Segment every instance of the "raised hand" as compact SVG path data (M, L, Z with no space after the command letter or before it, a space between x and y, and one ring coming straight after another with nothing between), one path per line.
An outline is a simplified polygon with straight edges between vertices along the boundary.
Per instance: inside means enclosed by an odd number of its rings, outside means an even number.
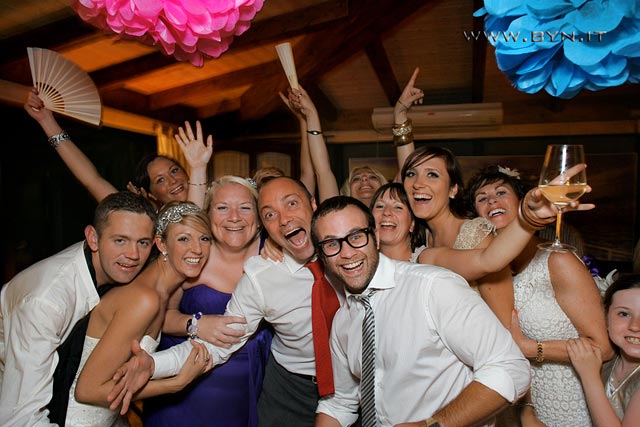
M135 185L130 181L129 181L126 186L129 191L135 194L140 195L147 199L152 201L157 200L153 195L149 193L142 187L138 187Z
M212 315L203 315L198 322L198 337L203 340L222 348L228 348L235 344L240 342L240 338L245 334L244 328L240 329L229 326L235 324L246 324L246 319L238 316Z
M153 374L155 366L153 359L149 354L140 347L139 341L133 340L131 348L133 355L127 362L118 369L112 378L115 384L112 390L107 397L107 400L111 402L109 409L115 410L122 404L120 414L124 415L128 411L130 403L134 394L140 390L148 381Z
M417 67L402 92L394 108L394 113L395 123L404 123L407 118L407 112L413 104L423 104L424 92L420 89L415 87L415 83L420 69Z
M540 189L536 187L528 192L525 198L526 206L534 216L540 219L555 217L558 211L557 207L544 197ZM596 205L587 203L585 204L578 201L573 201L563 208L563 212L575 210L581 211L594 209ZM565 172L565 177L574 175L587 168L587 165L583 163L574 166ZM591 187L587 185L586 193L591 192ZM563 178L558 176L557 180L561 180Z
M213 140L211 135L208 136L205 143L200 122L196 120L196 129L195 136L191 125L185 121L185 127L179 127L178 134L174 135L185 157L191 168L206 167L212 155L213 149Z
M307 121L312 118L317 118L318 114L315 106L313 102L306 91L300 85L299 89L290 89L288 97L289 104L288 105L290 108L293 107L293 110L298 112L304 116Z
M37 89L32 88L28 95L24 108L27 113L40 124L47 135L52 134L59 133L61 129L55 120L53 113L44 106L44 102L39 98Z
M306 121L306 118L299 109L295 108L292 104L288 97L286 96L281 92L279 92L279 95L283 102L292 113L297 117L299 121Z

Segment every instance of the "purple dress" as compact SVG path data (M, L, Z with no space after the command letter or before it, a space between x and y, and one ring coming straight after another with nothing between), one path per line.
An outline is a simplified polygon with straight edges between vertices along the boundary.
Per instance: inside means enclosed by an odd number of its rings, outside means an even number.
M225 363L216 367L179 393L166 395L146 400L143 405L143 421L145 427L173 426L242 427L258 427L257 404L262 385L264 369L269 357L272 333L269 329L261 327L254 336ZM231 295L213 289L205 285L198 285L185 291L180 304L180 311L184 313L223 314ZM158 350L162 350L182 342L186 339L163 334Z

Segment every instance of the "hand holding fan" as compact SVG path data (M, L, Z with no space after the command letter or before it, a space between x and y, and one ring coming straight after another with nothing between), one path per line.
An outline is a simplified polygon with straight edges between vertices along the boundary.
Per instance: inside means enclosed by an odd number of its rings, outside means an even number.
M100 124L102 108L97 88L87 73L74 63L56 52L46 49L30 47L27 48L34 88L38 89L38 94L47 109L96 125Z
M275 46L280 60L283 68L290 84L291 88L295 89L299 88L295 64L290 43L286 42Z

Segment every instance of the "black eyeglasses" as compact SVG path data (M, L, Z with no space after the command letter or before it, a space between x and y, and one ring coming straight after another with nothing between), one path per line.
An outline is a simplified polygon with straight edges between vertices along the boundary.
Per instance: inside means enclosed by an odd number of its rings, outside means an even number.
M357 249L366 246L369 242L369 235L372 231L370 227L356 230L341 238L326 239L318 243L318 247L326 257L332 257L338 255L342 248L342 243L346 242L353 248Z

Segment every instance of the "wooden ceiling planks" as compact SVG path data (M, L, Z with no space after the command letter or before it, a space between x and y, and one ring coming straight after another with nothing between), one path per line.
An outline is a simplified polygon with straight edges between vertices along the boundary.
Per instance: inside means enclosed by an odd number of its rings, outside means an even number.
M483 2L463 0L415 0L370 2L362 0L268 0L248 31L235 39L229 51L220 58L209 60L202 69L178 62L151 47L133 42L116 42L82 21L60 5L61 0L0 0L0 5L24 22L9 23L5 16L0 17L0 79L27 86L31 85L26 46L38 46L56 50L86 69L99 88L105 107L178 124L184 119L213 119L222 114L226 123L235 124L256 120L256 127L242 127L259 131L261 124L282 116L285 110L276 94L288 86L273 47L281 41L292 41L300 80L316 102L326 128L344 130L354 126L364 129L369 125L372 108L392 105L416 66L422 68L416 85L426 91L425 104L449 104L475 102L503 102L506 124L561 122L568 119L605 121L630 117L629 110L640 110L639 85L628 85L597 93L583 92L573 100L556 99L543 92L531 95L515 90L496 66L493 50L484 40L466 41L463 32L482 29L482 20L473 18L472 13ZM36 13L34 7L41 4L42 14ZM17 24L30 30L15 30ZM605 101L609 108L597 108Z

